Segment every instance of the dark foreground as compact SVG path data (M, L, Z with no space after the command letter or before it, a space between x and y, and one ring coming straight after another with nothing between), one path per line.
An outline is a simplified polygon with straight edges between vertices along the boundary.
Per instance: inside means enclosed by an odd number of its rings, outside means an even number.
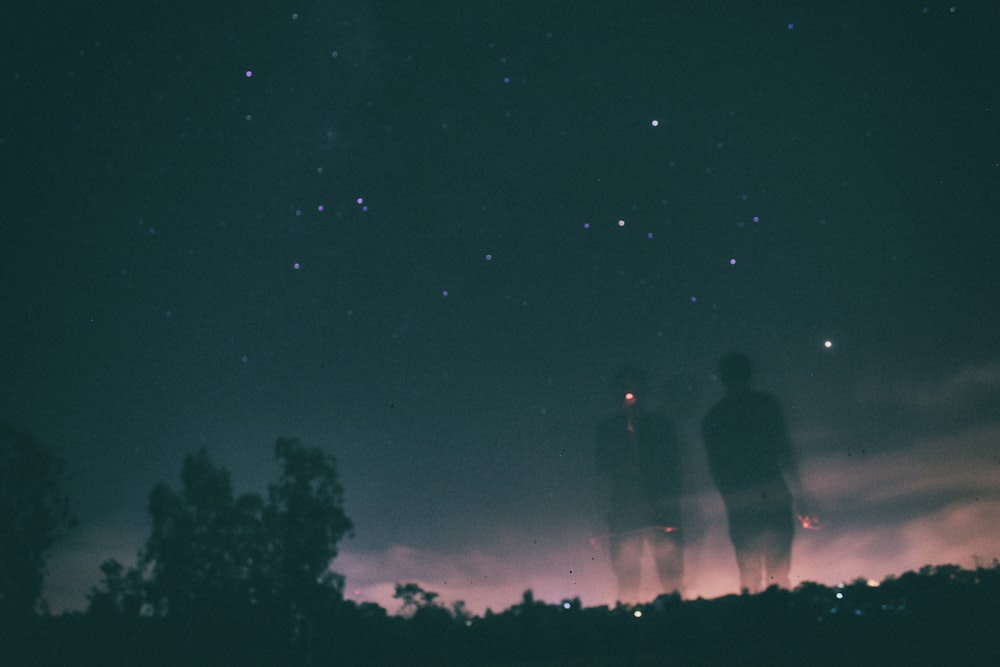
M576 599L551 604L534 600L528 591L522 603L502 612L475 618L428 602L407 617L391 616L377 605L344 603L329 606L324 623L308 623L293 631L294 641L284 640L287 623L258 614L236 615L224 609L197 619L157 618L91 611L86 614L41 617L3 631L0 665L721 665L1000 665L1000 566L995 566L971 571L952 566L929 567L872 585L862 580L835 588L806 583L793 591L772 589L762 594L684 601L668 595L638 607L584 608Z

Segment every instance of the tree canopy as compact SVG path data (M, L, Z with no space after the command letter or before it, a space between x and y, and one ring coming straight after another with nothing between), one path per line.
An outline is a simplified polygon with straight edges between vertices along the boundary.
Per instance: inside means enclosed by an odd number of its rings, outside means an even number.
M277 480L268 486L266 498L252 492L235 497L229 472L214 463L205 448L185 458L179 492L160 482L151 492L148 504L153 529L139 558L138 568L126 572L120 564L110 560L101 567L106 577L102 588L91 592L91 610L132 615L140 613L178 619L205 629L232 624L234 620L265 625L286 637L299 636L325 603L341 600L343 579L329 568L340 540L354 528L343 510L343 489L338 480L336 460L321 449L305 447L297 439L278 439L274 452L281 471Z
M51 450L26 433L6 424L0 424L0 622L32 614L41 601L40 597L44 577L45 551L76 522L69 509L68 498L61 493L60 484L63 479L62 463Z

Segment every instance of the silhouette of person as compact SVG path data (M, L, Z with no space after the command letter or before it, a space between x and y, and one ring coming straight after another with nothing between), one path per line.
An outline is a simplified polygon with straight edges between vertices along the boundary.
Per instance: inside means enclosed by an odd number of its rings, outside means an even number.
M669 419L639 407L648 389L643 372L626 366L615 375L615 384L622 407L617 413L600 424L597 435L596 460L599 471L609 479L611 484L610 508L607 516L610 554L618 582L620 602L636 602L639 592L643 551L647 544L651 545L658 574L665 592L680 592L683 573L680 498L682 480L681 457L674 425Z
M703 419L702 432L710 470L727 510L730 537L735 551L740 575L741 589L755 594L774 584L788 589L792 545L795 527L793 496L801 501L802 497L796 463L780 406L772 395L751 390L753 370L750 360L742 354L730 353L719 361L717 373L726 390L726 396L713 406Z

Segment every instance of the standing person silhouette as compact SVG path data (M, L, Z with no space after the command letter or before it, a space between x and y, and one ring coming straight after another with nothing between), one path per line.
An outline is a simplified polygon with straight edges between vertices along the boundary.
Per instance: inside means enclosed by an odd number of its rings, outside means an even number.
M647 543L651 546L657 570L664 592L680 592L683 573L680 500L682 480L681 457L674 425L669 419L641 408L640 404L646 394L647 384L644 373L626 366L616 374L615 383L621 405L620 411L600 424L597 436L596 461L599 470L611 482L611 497L608 518L610 554L619 585L619 602L638 602L643 551Z
M703 419L702 432L710 470L726 506L730 534L739 568L741 589L754 594L772 585L788 588L795 523L793 496L801 502L802 496L796 463L780 406L772 395L751 390L753 371L749 358L739 353L730 353L718 363L717 375L725 387L727 395L713 406Z

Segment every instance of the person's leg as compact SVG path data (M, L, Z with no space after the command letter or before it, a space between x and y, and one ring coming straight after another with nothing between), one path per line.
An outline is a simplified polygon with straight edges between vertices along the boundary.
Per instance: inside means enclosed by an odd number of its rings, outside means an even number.
M794 524L788 519L779 521L763 535L764 539L762 544L764 555L764 566L767 579L766 586L777 585L786 589L790 588L790 577L791 553L794 534Z
M759 593L762 590L761 577L763 566L763 558L761 553L757 550L748 545L743 545L735 549L740 578L740 589L751 594Z
M643 537L636 532L613 538L610 545L610 552L613 567L618 580L619 590L619 602L628 603L633 603L638 601L639 590L641 577L641 563L643 543Z
M669 534L654 533L650 541L652 547L657 570L663 589L664 593L682 592L684 564L683 557L683 545L680 536L675 533Z
M729 531L737 562L740 580L740 590L753 594L762 591L761 579L763 571L763 554L758 540L759 536L759 528L755 524L755 517L747 513L739 514L731 513L729 517Z

